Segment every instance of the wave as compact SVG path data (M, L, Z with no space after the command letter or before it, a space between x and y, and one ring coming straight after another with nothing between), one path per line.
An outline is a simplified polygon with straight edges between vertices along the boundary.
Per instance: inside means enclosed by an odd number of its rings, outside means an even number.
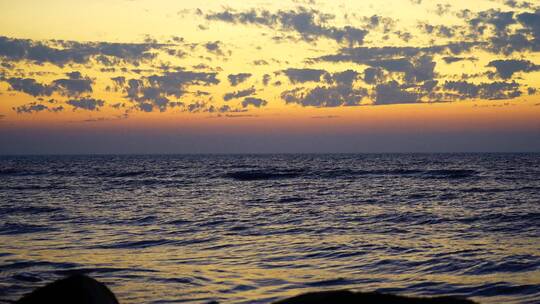
M18 281L25 282L34 283L43 281L43 279L37 275L32 273L18 273L20 274L15 274L13 277L13 279Z
M332 279L317 281L309 282L305 283L306 286L311 287L327 287L332 286L351 285L356 283L356 281L355 280L351 280L343 278L335 278L337 279Z
M306 198L300 197L284 197L278 200L279 203L292 203L301 202L306 200Z
M98 248L105 249L142 249L152 247L167 245L175 243L175 240L163 239L159 239L157 240L152 240L130 241L118 242L111 244L106 244L97 246Z
M8 169L0 169L0 176L4 176L15 175L19 173L19 171L15 169L11 168L6 168Z
M518 256L512 256L506 257L504 261L497 262L491 261L485 261L481 263L476 263L476 265L468 270L463 273L469 275L484 275L498 273L513 273L526 272L534 270L540 268L540 257L533 256L529 255L520 255Z
M3 207L0 207L0 214L30 214L30 215L46 213L59 213L64 211L64 209L62 208L57 207L37 206L7 206Z
M505 214L501 213L497 214L488 214L476 216L460 218L453 219L456 221L467 224L479 222L487 222L495 224L493 227L490 226L491 229L495 229L502 224L506 223L510 223L518 227L538 227L540 224L540 213L536 212L530 212L526 213L521 213Z
M225 177L240 181L249 181L268 180L285 179L298 178L304 173L300 170L254 170L252 171L238 171L232 172L225 174Z
M203 282L197 282L194 278L184 277L174 277L170 278L154 278L151 280L163 283L180 284L184 285L203 286Z
M0 187L0 189L7 190L23 191L34 190L46 191L49 190L57 190L66 189L66 185L15 185L11 186L4 186Z
M133 177L145 175L149 172L147 171L137 170L135 171L126 171L106 172L102 172L97 174L96 176L103 177L122 178L129 177Z
M191 223L193 222L189 220L179 219L177 220L172 220L165 223L165 224L174 225L186 225Z
M305 169L260 169L256 170L249 170L237 171L226 173L223 177L240 181L276 180L281 179L308 178L319 178L326 179L347 178L381 176L393 176L412 177L432 179L461 179L476 176L478 172L474 170L456 169L382 169L364 170L342 169L336 169L322 170L318 171Z
M500 193L507 192L528 191L535 191L540 190L540 187L530 186L523 186L525 187L511 188L486 188L474 187L460 190L461 192L468 193Z
M483 297L506 295L504 296L519 294L519 295L536 294L540 293L540 285L521 285L513 284L506 282L497 282L493 283L475 286L465 287L457 289L456 292L470 295L471 296L485 296Z
M165 179L154 178L150 178L134 179L131 178L127 179L115 179L108 182L111 184L117 186L176 186L182 186L191 184L194 182L187 180Z
M50 173L46 171L44 171L20 170L12 168L6 168L4 169L0 169L0 176L30 176L45 175Z
M165 246L181 246L197 244L202 243L210 243L216 239L213 238L196 238L192 239L179 240L165 239L148 240L132 241L123 241L110 244L106 244L95 246L95 248L104 249L142 249L154 247Z
M16 262L0 264L0 272L9 271L13 271L25 269L40 268L63 269L73 268L81 266L79 264L64 262L60 262L38 261L30 261L26 260L24 261L16 261Z
M156 272L158 271L148 269L138 268L126 268L104 267L98 267L80 268L75 267L75 268L64 269L60 270L55 270L54 272L56 275L67 276L79 274L106 274L122 272L136 273L137 272Z
M471 177L477 173L475 170L455 169L446 169L442 170L429 170L425 171L424 175L427 177L436 178L440 178L455 179Z
M16 223L5 223L0 226L0 235L14 235L18 234L37 233L56 231L57 229L50 227L39 225L28 224Z

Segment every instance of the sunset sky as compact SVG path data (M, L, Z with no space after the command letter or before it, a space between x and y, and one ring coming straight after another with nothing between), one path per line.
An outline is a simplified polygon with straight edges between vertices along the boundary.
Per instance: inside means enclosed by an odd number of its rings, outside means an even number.
M493 152L540 151L540 5L537 1L489 0L460 1L399 0L331 1L310 0L274 1L82 0L18 1L0 0L0 154L145 153L383 152Z

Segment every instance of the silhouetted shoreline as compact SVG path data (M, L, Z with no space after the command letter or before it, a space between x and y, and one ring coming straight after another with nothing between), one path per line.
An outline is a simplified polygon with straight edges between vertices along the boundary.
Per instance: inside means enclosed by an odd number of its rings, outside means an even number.
M84 275L73 275L38 288L32 292L24 296L15 303L20 304L35 304L42 303L71 304L75 303L88 304L118 304L119 302L113 292L104 284L94 279ZM422 298L408 297L370 292L368 293L358 292L354 292L346 290L337 290L333 291L326 291L306 293L296 296L275 302L275 304L311 304L334 303L344 304L363 303L373 303L382 304L386 303L399 304L473 304L474 302L469 300L453 297L444 297Z

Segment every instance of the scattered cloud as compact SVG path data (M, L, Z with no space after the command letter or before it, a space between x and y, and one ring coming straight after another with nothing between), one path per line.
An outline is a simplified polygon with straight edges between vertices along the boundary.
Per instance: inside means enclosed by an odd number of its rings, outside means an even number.
M89 63L91 59L95 59L102 64L107 65L113 65L119 62L137 64L143 61L154 59L156 55L154 51L163 47L166 45L154 43L119 43L97 42L81 42L60 40L48 41L42 41L27 39L19 39L0 36L0 56L12 61L21 61L25 60L37 64L50 63L61 67L67 64L84 64Z
M308 68L298 69L294 68L290 68L283 71L284 74L289 78L290 82L294 84L299 83L309 82L311 81L316 82L320 81L321 76L327 73L325 70L313 69Z
M445 63L449 64L457 62L466 61L472 61L470 62L478 61L478 57L472 57L474 56L466 57L450 56L446 56L441 59L443 59Z
M374 103L376 105L403 104L419 102L419 97L418 93L408 91L401 86L395 81L390 82L385 84L381 84L377 85L375 90L376 96Z
M179 98L185 94L187 86L196 85L208 86L217 84L220 82L217 78L217 73L213 72L198 72L179 70L181 71L167 72L161 75L156 74L138 79L129 79L124 87L128 99L137 103L138 108L145 112L150 112L157 108L160 111L165 111L172 97Z
M289 104L298 104L302 106L323 107L354 106L359 105L361 100L369 94L365 88L354 88L344 85L339 86L318 86L312 89L300 88L284 91L281 95L282 99Z
M74 71L76 72L71 72L65 74L69 77L66 79L58 79L52 82L55 89L60 91L62 95L69 96L78 96L84 93L92 93L92 86L93 82L91 78L86 77L82 77L80 72Z
M40 96L50 96L53 92L53 88L47 85L39 83L34 79L30 78L24 78L13 77L6 79L2 79L11 85L11 89L25 93L35 97Z
M528 60L518 60L513 59L509 60L495 60L488 63L487 67L495 67L497 75L504 79L509 79L517 72L531 72L540 70L540 65L537 65L532 62Z
M71 99L66 102L67 104L73 106L75 110L76 109L80 109L94 111L99 110L99 108L103 106L105 103L103 100L86 97L85 98L75 99Z
M206 14L206 20L217 20L234 24L255 25L262 26L285 32L294 32L298 34L300 39L309 42L316 40L323 37L334 40L340 43L344 42L350 45L359 45L363 44L365 36L369 33L367 30L350 26L336 27L328 23L335 18L333 15L323 13L317 10L303 7L300 7L295 10L280 10L276 12L271 12L267 10L262 10L236 11L229 8L221 12Z
M230 74L228 75L228 79L230 83L232 86L236 86L239 84L244 82L252 76L252 74L250 73L240 73L236 74Z
M13 108L18 114L22 114L24 113L28 114L31 113L35 113L44 111L55 112L59 112L63 111L64 108L62 106L50 107L49 106L34 102L27 104Z
M223 96L223 99L226 101L233 100L231 99L246 97L251 95L255 93L256 91L257 90L253 87L251 87L251 88L243 90L227 93Z
M221 47L221 42L219 41L216 41L212 42L208 42L203 46L207 49L206 50L217 55L222 56L224 55L224 53Z
M13 77L5 79L0 79L6 82L10 85L12 90L23 92L35 97L42 96L49 96L56 92L64 96L78 96L84 93L92 93L92 85L93 81L89 77L84 77L78 72L69 72L67 74L68 78L54 80L51 84L43 84L38 82L32 78L25 78Z
M434 17L430 21L416 20L413 26L404 27L400 19L371 13L365 17L353 12L336 15L314 8L307 2L297 2L298 8L269 10L263 8L239 10L225 7L216 12L195 11L198 16L205 19L199 29L206 30L217 22L262 28L260 40L245 45L253 52L265 51L264 39L269 43L291 43L291 47L300 48L305 56L294 60L256 54L242 58L248 72L230 73L245 69L229 70L227 64L217 65L216 55L220 61L228 61L232 50L241 49L242 45L224 44L225 37L206 38L200 42L191 43L180 37L172 37L161 43L149 36L141 43L81 42L62 40L41 40L0 37L0 81L11 95L23 93L35 98L36 102L12 108L18 113L60 112L68 105L76 109L97 111L107 104L114 110L153 112L172 110L181 112L222 114L240 112L268 105L268 101L257 97L257 93L275 90L282 85L280 96L285 103L311 107L326 107L420 103L473 99L502 100L538 94L529 74L540 70L540 65L535 64L535 56L540 50L540 7L532 1L500 0L496 8L484 10L459 10L449 4L430 4L426 11ZM97 99L103 81L107 84L105 91L114 96L114 100ZM221 80L226 86L216 91L209 87L219 85ZM227 102L236 99L237 103L218 105L214 101ZM420 0L410 0L415 4L426 4ZM452 22L436 23L446 21L447 16ZM351 67L336 73L345 66ZM211 35L211 29L203 34Z
M254 97L246 97L242 102L242 107L246 108L246 107L250 106L250 105L258 108L263 106L267 105L268 102L266 100Z
M499 100L515 98L521 96L521 93L519 84L515 82L497 82L476 84L465 81L446 81L444 84L444 88L449 91L455 94L448 94L449 97L453 99L476 99Z

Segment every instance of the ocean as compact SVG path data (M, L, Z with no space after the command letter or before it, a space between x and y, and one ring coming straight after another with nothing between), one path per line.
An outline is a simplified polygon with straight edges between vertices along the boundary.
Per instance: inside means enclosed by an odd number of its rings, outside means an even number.
M0 156L0 302L8 303L39 286L73 273L85 273L107 284L123 303L204 303L214 300L224 303L265 303L304 292L333 289L349 289L424 296L453 295L469 297L481 303L540 303L540 154L345 154L341 155L175 155L151 156Z

